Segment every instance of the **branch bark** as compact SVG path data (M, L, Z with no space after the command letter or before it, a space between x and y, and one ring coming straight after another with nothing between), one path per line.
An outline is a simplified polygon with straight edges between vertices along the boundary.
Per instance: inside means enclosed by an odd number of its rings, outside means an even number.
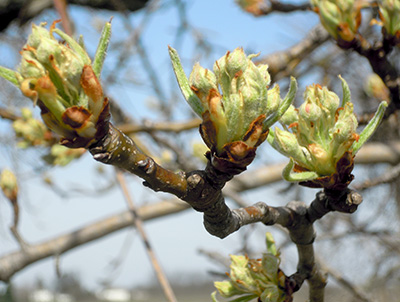
M273 53L260 59L259 62L265 64L269 66L268 70L272 78L276 81L281 78L285 77L291 74L293 70L304 58L308 56L316 49L327 41L330 37L326 31L321 25L317 25L308 33L306 37L296 44L290 48L279 52Z
M39 1L23 0L4 0L0 2L0 31L5 30L12 21L17 20L20 26L26 23L31 19L47 9L52 8L54 4L53 0L45 0L38 2ZM98 9L105 9L115 11L121 11L125 10L130 11L135 11L143 8L147 4L148 0L121 0L117 1L97 0L69 0L67 4L71 4ZM119 6L115 4L119 2Z
M85 226L69 233L64 234L37 244L32 245L28 245L22 250L16 251L0 257L0 280L7 283L13 275L33 263L51 256L58 256L76 247L106 236L114 232L133 225L135 219L130 211L126 211L119 214L114 215ZM178 200L161 201L156 204L143 206L137 209L138 214L144 222L145 221L171 214L176 213L188 208L188 205Z

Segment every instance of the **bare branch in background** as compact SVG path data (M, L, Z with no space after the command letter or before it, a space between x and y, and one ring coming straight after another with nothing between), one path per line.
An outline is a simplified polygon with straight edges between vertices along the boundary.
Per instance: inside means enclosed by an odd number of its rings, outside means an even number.
M27 266L38 261L48 257L60 255L76 247L81 245L103 237L114 232L133 225L135 220L130 211L126 211L119 214L113 215L109 217L87 225L72 232L61 235L38 244L29 244L25 250L18 251L10 253L0 258L0 280L5 282L9 281L12 276ZM138 213L143 221L149 220L178 212L188 208L186 204L178 200L169 200L150 205L143 206L138 209Z
M35 17L45 10L53 7L54 0L35 1L33 0L5 0L0 2L0 32L7 28L12 21L17 19L20 25L27 23L31 19ZM69 0L67 3L79 5L86 7L99 9L118 10L120 9L115 4L116 1L99 0ZM148 0L120 0L119 2L123 4L124 8L130 11L135 11L142 8L147 4Z
M136 207L130 194L124 177L121 171L116 170L116 176L124 196L129 209L133 217L134 224L140 235L143 242L145 246L146 251L149 257L152 264L157 277L163 289L165 295L169 302L173 302L177 301L174 293L165 274L162 269L151 245L148 237L145 231L143 224L142 219L138 214Z

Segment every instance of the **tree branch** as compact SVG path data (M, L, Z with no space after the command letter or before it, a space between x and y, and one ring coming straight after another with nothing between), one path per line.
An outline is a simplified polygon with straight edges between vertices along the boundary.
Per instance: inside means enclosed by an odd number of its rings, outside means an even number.
M133 225L135 219L132 215L130 211L126 211L119 214L113 215L106 218L85 226L74 231L37 244L27 246L26 249L12 252L0 258L0 280L7 283L13 275L29 265L45 258L62 254L76 247L103 237L126 227ZM178 212L188 208L188 205L178 200L161 201L156 204L143 206L137 209L139 215L143 221L149 220Z
M177 300L173 291L164 272L161 267L153 249L151 245L148 237L145 231L142 220L138 213L132 198L130 194L124 177L122 172L117 170L116 172L116 176L127 203L129 209L134 219L134 224L140 235L143 242L145 246L146 251L150 259L157 277L163 290L166 297L170 302L176 302Z
M158 131L170 132L177 133L193 129L198 128L201 122L201 120L197 118L184 122L155 122L146 120L141 124L128 124L118 125L118 127L122 132L127 133L147 132Z
M53 0L42 0L39 5L37 1L21 0L7 0L3 1L0 1L0 31L5 30L12 21L17 19L19 24L22 25L28 22L32 18L37 16L45 10L53 7ZM69 0L68 3L92 8L117 11L121 10L120 5L116 5L117 2L123 5L122 9L130 11L135 11L142 8L147 4L148 0L121 0L117 1L99 0Z
M389 55L392 51L395 45L384 37L383 42L372 45L360 35L350 42L343 41L341 40L337 41L338 46L344 49L350 49L355 51L368 60L374 72L379 75L389 90L391 97L391 101L385 113L386 118L396 110L400 109L400 77L399 73L393 64L389 61Z
M288 76L292 71L304 58L308 56L316 49L324 43L330 38L329 34L326 31L321 25L317 25L310 31L304 39L289 49L271 54L260 59L259 63L267 64L269 66L268 70L272 78L276 80Z
M267 15L271 13L277 12L284 13L288 13L292 12L310 10L311 6L309 2L302 3L298 4L285 3L275 0L269 0L267 5L262 7L261 10L261 14L263 15Z

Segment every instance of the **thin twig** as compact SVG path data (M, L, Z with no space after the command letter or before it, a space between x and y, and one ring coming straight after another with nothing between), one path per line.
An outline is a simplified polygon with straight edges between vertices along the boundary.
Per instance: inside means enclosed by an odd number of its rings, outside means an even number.
M362 190L373 187L377 186L377 185L389 183L394 181L399 177L400 173L400 164L397 164L381 175L372 179L369 179L361 183L354 186L356 190Z
M54 4L54 6L60 16L65 33L66 33L71 36L73 35L73 27L70 19L68 15L67 8L67 1L65 0L53 0Z
M59 255L82 245L98 239L122 229L133 225L134 219L130 211L124 211L124 212L107 217L76 229L64 234L56 236L40 243L27 245L25 250L21 249L7 254L0 257L0 281L8 282L13 275L22 270L29 265L48 257ZM136 210L144 221L177 213L189 208L187 204L176 199L172 199L149 205L142 206Z
M260 63L266 64L269 66L268 70L271 76L275 81L281 78L288 76L298 64L308 56L315 50L323 44L328 40L330 36L324 29L321 25L316 25L307 35L307 36L298 43L291 47L283 51L276 52L262 58L257 62Z
M295 4L288 3L275 0L269 0L269 5L266 6L261 9L263 15L267 15L275 12L284 13L289 13L293 12L310 10L311 8L311 4L307 1L303 3Z
M15 225L14 225L10 227L10 230L14 238L15 238L19 245L22 251L25 251L29 246L27 242L23 239Z
M134 219L134 224L138 231L144 243L145 247L154 269L157 277L164 291L166 298L171 302L176 302L177 300L171 287L155 255L143 226L143 222L137 212L133 201L127 187L125 179L122 172L117 169L116 172L116 176L119 184L121 188L129 209Z
M128 124L118 125L118 128L123 132L127 134L135 133L140 132L146 132L157 131L172 132L177 133L193 129L198 128L201 122L202 121L198 118L183 122L155 122L148 120L144 120L142 124L136 124L130 123Z
M351 292L355 298L359 301L367 302L371 302L372 300L367 297L363 292L363 291L350 281L342 276L340 273L320 261L318 261L323 269L325 271L342 286Z

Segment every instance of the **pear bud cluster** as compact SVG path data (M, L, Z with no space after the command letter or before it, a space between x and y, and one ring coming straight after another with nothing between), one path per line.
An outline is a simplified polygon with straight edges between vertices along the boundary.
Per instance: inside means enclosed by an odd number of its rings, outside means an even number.
M335 40L341 39L341 40L349 42L353 40L358 31L358 29L361 23L361 9L367 2L363 0L311 0L311 3L315 11L319 14L321 23L324 27Z
M378 1L379 9L379 14L383 24L382 25L387 35L397 38L397 42L400 41L400 0L382 0Z
M256 65L252 61L255 55L246 56L242 48L238 48L217 60L213 67L213 71L203 68L197 63L194 67L188 80L184 74L175 50L169 48L173 65L180 87L187 101L192 108L203 120L199 130L203 139L211 151L212 162L215 168L221 171L234 174L239 173L245 169L255 157L255 150L266 138L270 126L282 116L293 100L296 89L296 81L292 79L288 95L285 99L281 99L278 84L269 89L270 83L270 76L268 72L268 66L264 64Z
M351 181L350 173L353 167L353 157L361 146L372 134L378 125L384 113L385 101L381 104L376 115L360 135L356 132L358 124L353 109L353 105L350 100L350 90L345 81L342 77L343 97L342 101L335 93L319 85L313 85L306 88L304 95L304 102L297 110L292 106L281 119L282 128L276 127L273 133L271 133L268 139L272 146L281 153L291 158L291 162L283 173L286 180L293 181L309 181L317 179L323 179L327 182L316 183L310 186L322 187L329 186L341 181ZM337 175L338 173L347 175Z
M91 65L91 61L84 48L74 40L56 27L54 22L49 31L45 27L45 23L38 25L32 25L32 32L21 52L22 59L16 76L22 93L33 100L34 104L39 105L44 122L51 130L64 137L63 143L70 147L86 147L95 141L96 137L100 136L99 132L106 132L98 124L103 122L108 113L108 101L103 95L102 87ZM56 34L66 42L59 42L53 35Z
M268 252L263 254L262 259L251 259L247 256L243 255L231 255L230 273L228 275L230 280L218 282L214 282L214 285L222 297L227 298L231 298L237 296L241 296L230 301L252 301L257 298L257 301L268 302L280 302L291 301L290 294L286 293L287 285L287 278L279 268L280 262L279 252L277 252L271 233L267 233L267 247ZM213 301L217 301L216 292L212 294Z

